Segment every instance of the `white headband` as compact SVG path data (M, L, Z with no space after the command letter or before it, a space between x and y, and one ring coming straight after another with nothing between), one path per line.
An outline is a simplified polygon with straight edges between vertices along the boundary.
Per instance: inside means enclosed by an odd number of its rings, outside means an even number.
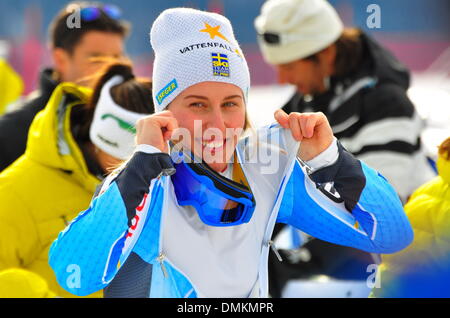
M125 160L131 156L135 146L135 125L138 120L146 116L146 114L142 114L126 110L114 102L110 94L111 88L123 82L123 78L117 74L105 83L101 91L100 97L95 109L94 116L90 129L90 139L96 146L106 153L118 159Z

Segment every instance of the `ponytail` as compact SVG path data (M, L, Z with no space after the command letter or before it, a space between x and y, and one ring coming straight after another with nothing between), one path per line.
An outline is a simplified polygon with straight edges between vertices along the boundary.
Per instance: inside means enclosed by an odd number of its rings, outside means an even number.
M95 84L93 94L89 103L90 107L94 108L98 101L103 85L110 80L113 76L120 75L124 80L124 82L135 79L132 68L131 64L127 62L117 62L104 66L106 67L99 72L99 78Z
M92 96L83 111L83 115L79 121L81 126L78 135L81 140L89 141L89 131L93 118L95 109L100 97L101 92L103 85L113 77L117 75L123 77L123 82L115 86L111 90L111 96L114 101L123 108L130 111L143 114L151 114L155 111L152 99L152 83L150 79L144 78L138 78L134 75L132 66L130 62L119 62L115 61L108 64L99 72L96 75L97 80L95 84Z

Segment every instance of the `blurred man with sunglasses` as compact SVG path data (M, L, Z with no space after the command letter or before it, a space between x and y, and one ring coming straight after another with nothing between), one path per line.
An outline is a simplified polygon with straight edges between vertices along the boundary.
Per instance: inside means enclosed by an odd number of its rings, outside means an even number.
M336 136L348 150L384 175L390 181L403 201L419 186L430 179L435 175L428 164L421 147L420 135L423 123L406 93L410 83L410 71L387 50L370 36L358 28L346 28L334 8L325 0L288 0L282 1L270 0L265 3L255 22L260 47L266 62L275 66L280 84L291 84L296 86L297 92L283 108L287 112L321 111L326 115Z
M410 82L410 73L393 55L367 34L356 28L345 28L336 11L326 0L268 0L263 6L255 22L259 45L265 60L276 69L279 83L296 85L296 92L282 109L287 112L323 112L330 122L334 134L348 151L377 170L388 179L404 203L417 187L433 177L434 173L428 164L421 145L420 137L423 123L406 93ZM316 239L303 245L311 255L304 262L295 257L293 262L279 263L273 255L271 259L271 292L274 297L280 294L287 280L291 278L304 278L313 275L323 274L341 279L367 279L366 266L377 261L377 257L348 248L336 246ZM278 224L275 233L282 230L283 226Z
M121 19L121 13L118 7L110 5L85 2L70 4L60 11L53 21L49 29L50 37L50 47L53 64L53 68L46 68L41 71L39 82L39 89L31 94L24 103L15 110L0 117L0 170L1 172L25 152L28 130L36 114L45 107L55 87L61 82L74 82L88 86L90 81L89 76L95 73L102 66L102 61L124 57L124 41L129 32L129 24ZM70 21L74 18L78 19L79 24L75 25Z

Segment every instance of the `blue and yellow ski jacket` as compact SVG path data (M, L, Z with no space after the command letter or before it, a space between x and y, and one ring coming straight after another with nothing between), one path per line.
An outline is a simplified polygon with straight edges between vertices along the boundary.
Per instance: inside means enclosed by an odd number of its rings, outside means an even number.
M195 286L188 277L167 258L162 248L162 233L166 202L173 199L167 190L172 179L163 172L173 167L169 154L136 151L130 160L120 169L110 175L92 200L89 208L79 214L54 242L49 253L49 262L55 273L59 284L71 293L85 295L103 289L105 297L199 297ZM265 298L268 294L268 279L267 260L273 228L276 222L289 224L319 239L376 253L394 253L408 246L413 238L413 232L396 192L383 176L352 156L338 143L339 156L335 164L313 171L296 158L298 144L292 138L288 130L266 127L263 134L265 139L255 141L248 137L242 139L236 149L238 159L252 187L266 181L274 184L275 193L266 197L275 198L270 204L272 208L265 226L258 271L259 289L258 295ZM276 167L269 167L275 161L253 159L263 153L275 155Z

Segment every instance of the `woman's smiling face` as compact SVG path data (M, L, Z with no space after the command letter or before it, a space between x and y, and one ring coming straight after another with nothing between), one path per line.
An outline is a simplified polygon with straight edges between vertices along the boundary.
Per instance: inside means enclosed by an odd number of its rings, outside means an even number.
M189 138L183 141L184 146L193 151L195 155L201 158L213 169L219 172L224 171L233 155L239 137L245 127L246 115L246 108L243 94L241 89L233 84L218 82L203 82L191 86L186 89L171 102L168 108L177 120L180 128L185 128L189 133Z

